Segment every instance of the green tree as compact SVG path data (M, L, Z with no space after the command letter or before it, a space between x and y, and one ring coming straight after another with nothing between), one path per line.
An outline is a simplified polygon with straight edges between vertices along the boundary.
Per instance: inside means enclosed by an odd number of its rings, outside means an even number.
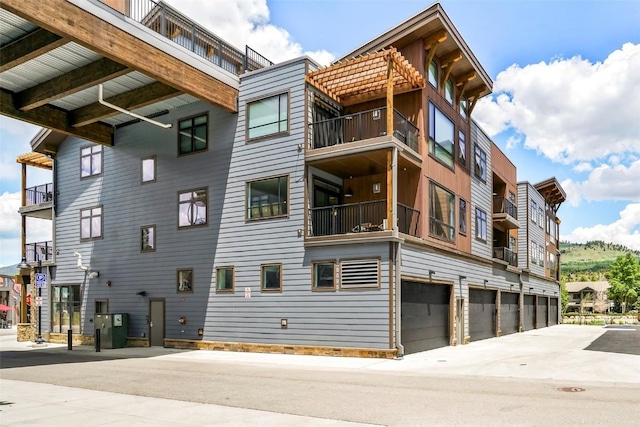
M640 294L640 263L630 252L625 255L617 257L616 261L612 264L609 273L609 277L610 287L608 293L609 298L623 307L622 309L624 312L628 308L632 307L638 298L638 294Z
M566 308L568 304L569 300L569 294L566 288L566 278L563 280L561 280L561 289L560 287L561 295L561 308L563 315L566 311Z

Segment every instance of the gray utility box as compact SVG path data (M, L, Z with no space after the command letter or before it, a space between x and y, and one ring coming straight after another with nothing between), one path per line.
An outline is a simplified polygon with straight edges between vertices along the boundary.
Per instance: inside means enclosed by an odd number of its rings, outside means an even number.
M96 331L100 329L100 338L101 348L109 349L122 348L127 347L127 341L128 321L126 313L94 314L94 323Z

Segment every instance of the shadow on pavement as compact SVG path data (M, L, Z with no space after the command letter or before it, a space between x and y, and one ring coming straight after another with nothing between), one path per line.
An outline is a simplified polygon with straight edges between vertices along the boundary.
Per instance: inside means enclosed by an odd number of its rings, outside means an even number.
M622 326L618 327L607 327L608 330L601 336L584 349L586 350L636 355L640 355L640 326Z

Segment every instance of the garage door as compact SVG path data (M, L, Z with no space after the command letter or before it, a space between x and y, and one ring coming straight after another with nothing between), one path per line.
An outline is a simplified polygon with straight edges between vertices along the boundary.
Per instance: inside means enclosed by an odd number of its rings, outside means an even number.
M449 345L450 293L450 285L437 285L403 281L401 299L401 322L402 344L407 354L441 347Z
M496 291L476 289L470 289L469 304L469 325L471 340L475 341L496 336L495 326L496 316L496 308L495 304L496 296Z
M531 295L524 295L523 308L523 330L531 330L535 329L535 296Z
M538 306L537 327L540 328L547 327L548 319L548 298L539 296L538 299Z
M501 294L500 315L500 326L501 334L505 335L517 332L518 330L518 308L519 294L502 292Z
M550 301L550 325L557 325L558 323L558 298L551 298Z

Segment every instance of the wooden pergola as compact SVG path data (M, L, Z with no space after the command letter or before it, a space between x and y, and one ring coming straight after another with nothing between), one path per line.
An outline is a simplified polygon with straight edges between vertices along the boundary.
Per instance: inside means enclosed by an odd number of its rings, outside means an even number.
M31 152L24 154L20 155L16 160L16 162L23 165L23 169L27 166L31 166L49 170L52 170L52 165L53 163L51 158L41 153L35 152Z
M391 135L393 127L393 95L424 88L426 79L394 47L336 63L322 69L307 74L306 81L325 94L343 106L348 106L372 100L386 97L387 105L387 133Z

